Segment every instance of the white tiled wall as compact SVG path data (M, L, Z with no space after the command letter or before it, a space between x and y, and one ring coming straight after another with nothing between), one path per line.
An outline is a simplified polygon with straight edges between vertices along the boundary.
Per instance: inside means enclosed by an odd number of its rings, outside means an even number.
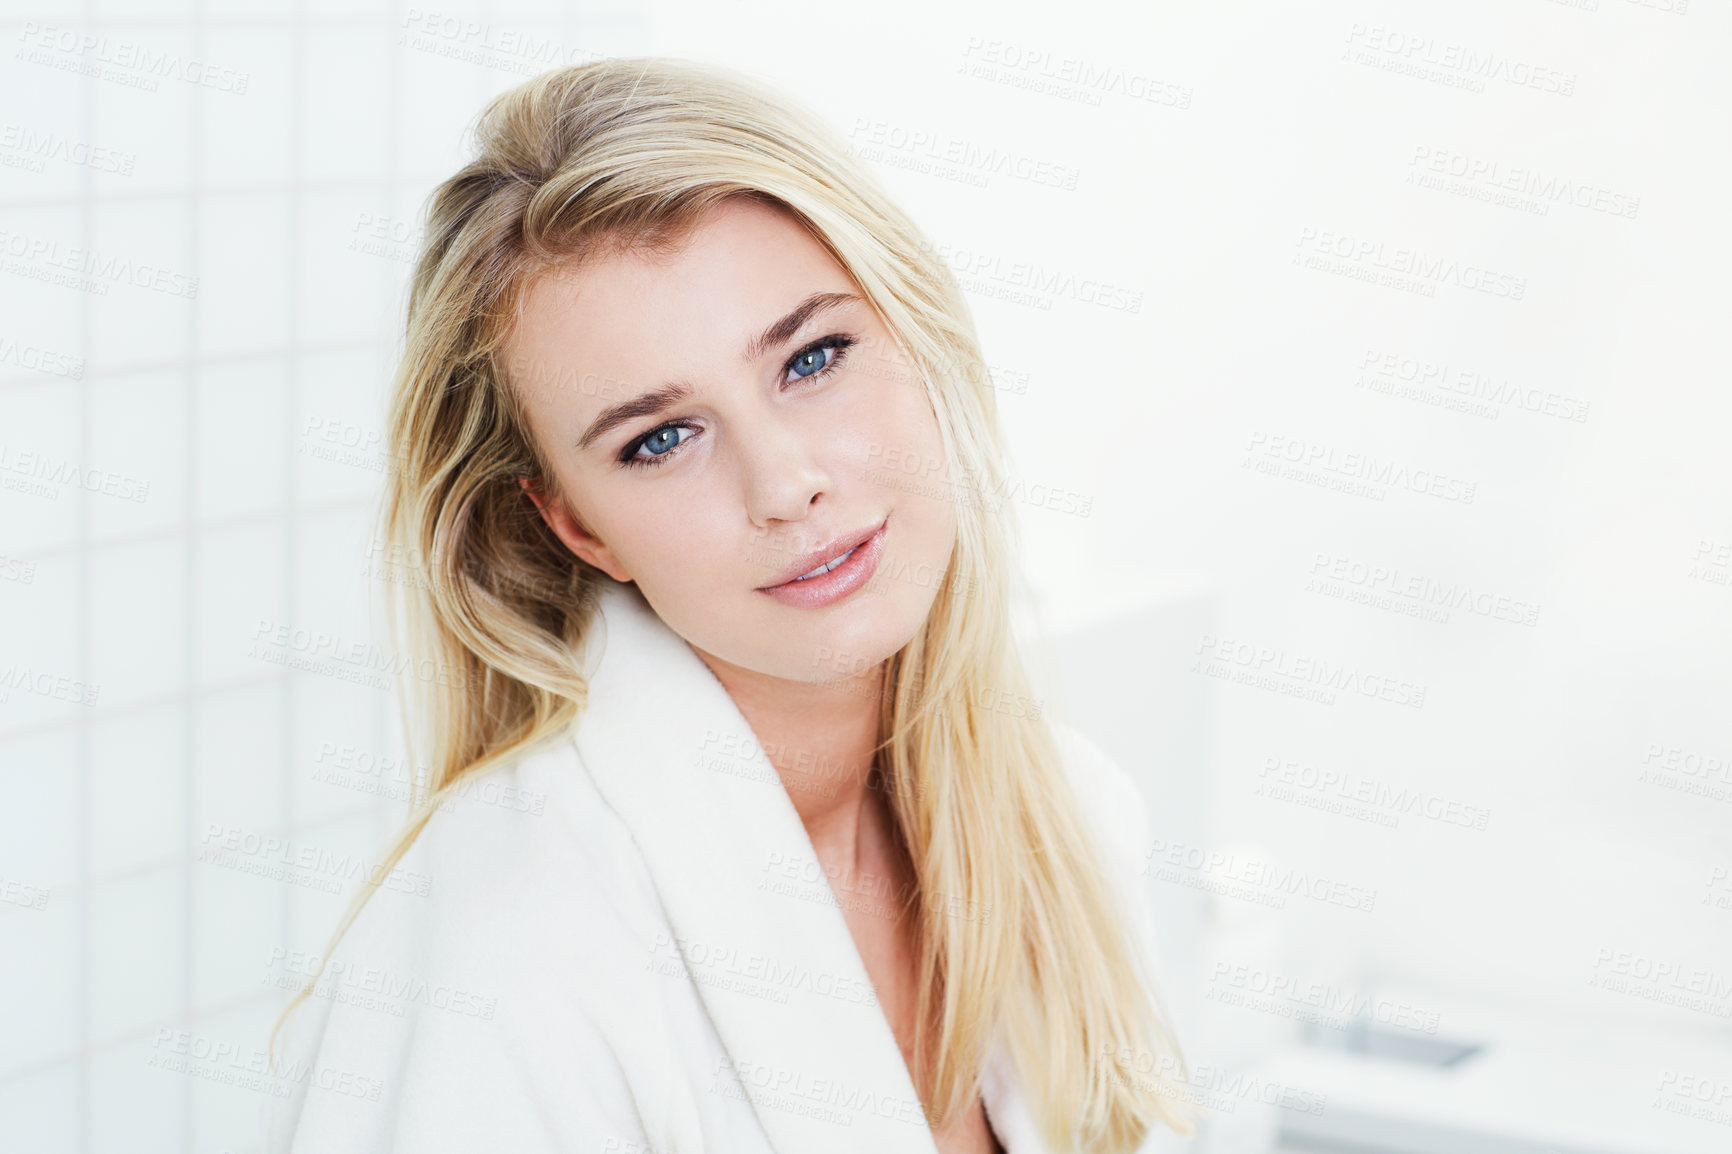
M246 1151L264 1089L243 1085L283 991L265 981L272 949L318 947L340 909L317 881L258 873L311 846L370 861L393 819L374 795L313 778L346 748L376 759L396 749L395 701L386 691L260 659L253 647L263 622L383 641L369 614L382 585L362 573L383 460L375 445L420 198L459 162L462 130L487 96L555 63L643 51L641 14L634 3L410 6L374 3L9 4L0 29L0 474L0 661L11 689L0 690L0 1150L34 1154ZM140 54L227 69L211 87L139 63ZM277 848L213 860L229 832L241 844L269 838ZM325 432L362 445L345 459L316 453ZM515 33L534 33L540 53L498 49ZM86 283L44 281L87 259Z

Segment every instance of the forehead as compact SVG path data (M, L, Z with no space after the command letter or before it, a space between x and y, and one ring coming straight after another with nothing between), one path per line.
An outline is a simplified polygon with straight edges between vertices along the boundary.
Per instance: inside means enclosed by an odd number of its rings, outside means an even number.
M696 374L735 362L751 337L814 291L853 291L852 280L815 237L786 212L748 199L724 201L696 224L673 253L634 250L594 257L574 269L560 269L533 282L523 295L518 321L506 348L514 379L532 391L538 380L572 381L574 371L644 387L671 376Z

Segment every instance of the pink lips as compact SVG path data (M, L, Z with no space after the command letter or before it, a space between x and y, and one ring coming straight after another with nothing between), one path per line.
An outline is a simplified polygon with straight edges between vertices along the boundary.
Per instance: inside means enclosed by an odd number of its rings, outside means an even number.
M864 585L874 573L881 559L888 522L887 517L872 535L854 548L852 553L838 566L826 573L801 580L792 580L758 590L786 605L803 608L815 608L831 604L846 597Z

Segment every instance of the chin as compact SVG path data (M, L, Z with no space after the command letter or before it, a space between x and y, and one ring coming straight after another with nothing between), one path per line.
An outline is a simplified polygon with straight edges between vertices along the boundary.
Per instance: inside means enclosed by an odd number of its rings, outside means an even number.
M791 608L766 599L756 614L741 614L733 620L752 624L718 641L722 648L709 650L731 663L786 680L808 683L843 681L864 674L895 655L923 627L932 599L910 588L884 594L866 586L845 600L817 610Z
M862 675L893 656L923 628L930 599L918 605L861 590L855 613L838 613L827 620L815 619L788 636L787 661L795 679L812 682L836 681Z

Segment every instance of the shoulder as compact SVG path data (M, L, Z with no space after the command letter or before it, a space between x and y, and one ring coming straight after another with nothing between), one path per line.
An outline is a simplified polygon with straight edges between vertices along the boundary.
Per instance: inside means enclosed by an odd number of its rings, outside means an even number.
M643 859L627 828L598 793L568 734L547 740L514 760L491 768L457 784L417 839L419 853L446 914L470 915L478 919L520 916L553 904L569 911L568 902L579 901L587 914L624 916L655 900Z
M432 812L390 874L363 907L346 938L412 947L418 957L472 971L488 969L504 976L529 963L528 945L550 950L562 933L581 930L592 951L629 934L657 904L645 864L624 824L599 796L568 736L545 741L516 758L460 780Z
M377 931L412 946L420 960L498 987L491 992L513 1006L527 1001L520 992L559 982L569 991L591 988L582 977L615 978L643 960L661 923L661 907L643 857L625 825L600 796L568 736L561 736L459 783L430 818L403 859L408 875L392 903L381 906Z
M303 1081L281 1111L271 1150L359 1150L398 1141L442 1151L509 1135L521 1150L552 1151L594 1132L630 1137L639 1131L633 1090L646 1074L621 1057L635 1031L666 1013L644 971L661 913L643 863L623 825L597 796L570 740L551 742L464 782L432 815L379 890L369 898L326 959L310 952L284 958L283 968L296 988L319 976L310 1002L296 1009L285 1029L290 1071L347 1070L352 1084L368 1087L371 1102ZM308 939L323 944L328 927L318 925Z

